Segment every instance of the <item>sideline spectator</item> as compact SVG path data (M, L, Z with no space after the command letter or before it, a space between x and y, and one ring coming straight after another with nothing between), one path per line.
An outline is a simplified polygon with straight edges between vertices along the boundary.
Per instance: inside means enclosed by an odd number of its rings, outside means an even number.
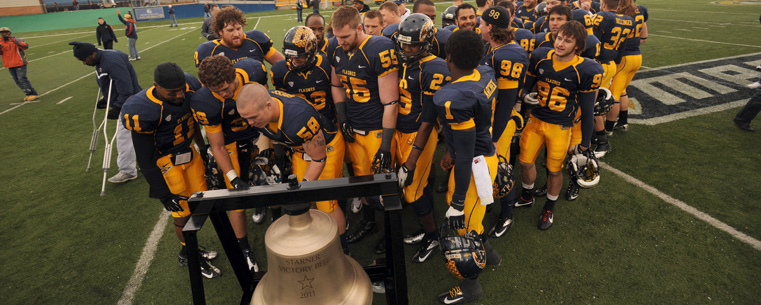
M79 4L77 0L73 0L72 5L73 3L73 9L78 11L79 9Z
M203 36L208 40L212 40L220 38L213 30L212 27L213 15L214 17L219 10L218 6L215 4L211 6L210 10L212 17L212 18L206 18L203 23L202 26L202 36Z
M28 63L25 56L24 50L28 49L28 44L12 35L11 30L7 27L1 27L0 32L2 39L0 42L0 54L4 65L9 71L13 79L17 85L26 95L23 101L32 101L38 99L38 94L29 81L26 76Z
M103 18L99 16L98 21L98 27L96 27L96 36L99 47L102 43L104 49L113 49L113 43L118 41L116 36L111 25L107 24Z
M211 12L211 7L208 2L203 5L204 11L204 18L206 19L212 17Z
M178 27L177 20L176 21L175 11L171 4L168 7L168 11L170 18L170 27Z
M300 24L302 21L303 3L303 1L301 0L297 0L296 3L297 16L297 20Z
M130 14L126 13L123 18L120 13L120 10L117 10L117 15L119 19L125 26L125 36L127 36L129 41L129 49L130 61L141 60L140 56L136 47L136 42L138 38L137 31L134 19L132 19Z
M313 13L315 14L319 14L320 12L319 13L320 0L312 0L311 4L313 9Z

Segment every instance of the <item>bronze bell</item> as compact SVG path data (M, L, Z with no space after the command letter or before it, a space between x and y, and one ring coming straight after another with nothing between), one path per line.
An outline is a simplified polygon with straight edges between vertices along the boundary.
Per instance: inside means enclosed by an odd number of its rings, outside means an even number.
M268 271L256 287L250 304L307 304L311 305L326 304L372 304L372 287L368 275L356 261L343 253L339 238L336 221L326 213L313 209L305 209L294 215L286 215L280 218L269 227L265 235L265 241L267 253Z

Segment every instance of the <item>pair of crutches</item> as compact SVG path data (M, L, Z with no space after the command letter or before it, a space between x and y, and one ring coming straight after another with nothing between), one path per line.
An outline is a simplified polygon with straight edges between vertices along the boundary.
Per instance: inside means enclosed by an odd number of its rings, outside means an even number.
M116 130L118 130L118 126L110 140L107 134L108 110L110 106L113 81L114 80L109 78L108 94L106 98L106 109L103 120L100 124L96 124L96 118L98 107L98 102L101 96L101 91L99 87L92 116L93 133L92 134L89 150L90 151L86 172L90 172L91 168L91 163L93 155L96 150L98 139L102 130L104 138L105 145L102 168L103 170L103 176L100 196L105 196L105 188L107 176L110 166L112 150L113 144L116 138Z

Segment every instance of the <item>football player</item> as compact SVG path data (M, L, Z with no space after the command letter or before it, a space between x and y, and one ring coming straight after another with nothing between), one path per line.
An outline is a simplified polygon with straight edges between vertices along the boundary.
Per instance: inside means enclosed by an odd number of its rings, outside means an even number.
M403 63L399 72L399 85L400 99L395 137L397 148L395 152L396 159L402 164L400 174L404 175L404 179L400 178L400 185L403 189L405 201L411 204L419 220L423 225L424 236L422 240L422 245L412 258L413 262L421 263L428 259L433 251L438 248L438 233L432 213L433 205L433 194L428 182L438 138L438 131L435 127L435 110L433 106L433 94L451 80L445 61L429 52L432 44L435 31L434 23L425 15L415 12L402 22L395 37L396 50Z
M273 86L277 89L300 97L306 100L324 117L331 121L336 122L335 108L332 97L330 84L331 66L325 55L318 52L318 41L312 30L304 26L297 26L290 29L284 36L283 49L286 59L278 62L273 65L270 73Z
M398 63L393 42L384 36L368 36L362 29L359 13L351 7L341 7L334 12L331 19L333 31L340 48L336 48L328 57L332 66L331 81L333 98L336 108L338 121L345 139L349 157L355 175L369 175L381 171L389 171L393 160L391 154L398 110ZM357 233L358 238L349 237L349 242L355 242L375 228L365 223ZM374 208L381 208L380 197L366 198ZM365 221L369 221L370 216L366 216Z
M451 29L453 33L458 30L463 29L474 31L478 34L481 34L477 24L478 21L476 15L476 8L469 4L465 3L457 7L456 13L456 17L455 21L457 26Z
M491 68L479 65L483 48L481 37L472 31L456 31L447 42L447 65L453 81L436 92L433 98L436 114L445 134L447 152L442 159L442 166L453 169L449 179L449 189L446 196L449 205L445 220L450 228L458 230L460 236L472 231L482 236L484 232L483 221L487 204L493 200L491 182L495 179L497 171L497 157L490 130L493 111L493 103L497 96L497 81ZM460 304L482 298L483 292L477 276L464 279L461 284L438 296L438 300L444 304ZM498 265L501 261L500 255L485 241L486 255L486 265ZM477 187L476 176L481 182Z
M451 36L452 32L448 30L442 28L436 27L435 32L433 39L431 43L430 53L444 59L446 59L445 44L449 36ZM421 13L429 17L435 25L436 12L436 8L434 4L431 0L416 0L413 6L413 13Z
M548 16L542 16L537 19L534 24L532 30L533 34L545 33L550 32L549 20ZM546 3L546 11L550 13L553 7L560 6L567 6L567 0L548 0L544 3ZM571 21L571 18L567 19ZM570 13L570 6L569 11Z
M382 31L384 28L383 17L379 11L375 10L371 10L366 12L363 20L363 24L366 34L378 36L382 35Z
M522 21L518 17L513 17L511 24L511 30L514 31L515 41L517 43L526 50L527 54L528 54L535 49L535 35L529 30L525 29ZM502 1L499 5L507 8L511 16L515 16L515 6L512 2L508 1Z
M593 124L593 110L597 89L601 84L603 71L598 62L578 56L585 48L587 33L583 25L575 21L571 21L560 27L555 43L555 49L539 48L532 52L524 86L524 94L536 85L538 89L538 107L532 110L525 128L522 133L520 143L520 156L523 191L515 205L533 205L534 201L533 187L536 176L536 167L534 163L540 150L546 145L547 156L546 164L549 171L548 180L547 200L542 210L538 225L541 230L549 229L554 221L554 207L563 183L562 168L570 143L575 111L581 111L582 142L577 149L587 153L590 142Z
M616 102L611 110L607 115L607 120L605 125L606 131L609 135L612 135L614 127L624 131L628 130L628 111L629 101L626 89L636 73L642 65L642 55L639 46L647 41L648 31L646 22L649 16L647 8L641 5L636 5L630 0L621 0L618 11L619 13L630 17L635 20L635 28L630 34L626 41L621 62L617 66L617 72L612 81L611 87L611 91ZM618 116L618 122L615 121Z
M623 56L624 45L627 38L634 30L634 19L628 16L620 14L616 12L620 0L602 0L601 9L602 11L593 16L592 21L593 34L601 41L603 47L598 59L605 71L601 87L610 88L610 84L613 77L616 73L616 61ZM602 158L611 149L604 126L604 115L595 116L595 134L597 138L597 145L595 149L595 154L598 158Z
M235 98L244 84L255 82L266 85L266 73L261 63L252 59L241 59L234 67L229 58L222 55L214 55L203 60L199 68L199 79L205 86L197 92L191 101L191 106L196 120L204 126L211 150L221 172L225 174L225 181L228 188L233 189L245 189L249 188L248 171L253 154L256 149L254 144L259 136L259 132L249 127L245 120L241 118L236 109ZM230 220L240 245L250 269L258 272L258 265L253 256L247 237L247 223L245 210L230 211Z
M579 9L587 11L593 14L594 14L600 11L601 4L599 1L585 0L579 0L571 2L572 7L575 9Z
M501 6L507 8L513 18L511 22L511 28L525 28L521 19L514 15L515 13L515 4L512 2L508 0L502 0L497 3L498 6Z
M213 55L222 54L231 60L235 63L242 58L252 58L263 63L265 60L271 64L283 59L283 55L273 47L272 40L263 32L256 30L244 32L243 27L247 25L245 17L240 9L230 6L222 9L215 15L213 23L213 30L222 38L205 42L198 47L194 55L195 63L197 68L204 59Z
M533 24L536 20L536 16L534 11L538 3L538 0L525 0L522 5L518 5L515 13L516 17L520 18L524 24L524 26L527 30L533 28Z
M496 145L498 154L509 161L514 158L511 153L510 148L515 132L523 127L523 118L514 108L525 75L528 62L528 55L524 49L514 41L514 33L510 27L511 15L505 7L495 6L487 9L484 13L480 27L483 39L489 44L490 50L481 61L482 64L493 69L497 80L497 102L495 106L492 130L492 140ZM500 237L508 231L513 221L511 205L514 201L514 191L500 199L502 209L498 222L490 231L490 237Z
M186 199L195 192L208 190L204 175L205 167L203 157L192 144L193 139L205 153L205 144L190 107L190 101L195 91L201 88L201 84L195 77L183 72L181 68L174 63L164 62L155 68L153 86L130 97L124 104L122 111L124 119L123 126L131 133L138 164L149 185L149 197L160 199L166 210L172 212L175 232L182 246L178 256L179 264L187 265L187 251L182 230L188 220L191 213ZM201 251L201 274L208 279L220 276L220 271L209 262L218 255L215 251Z
M273 140L284 144L294 150L292 157L293 172L299 180L308 181L342 178L344 153L343 137L337 130L336 124L323 116L302 98L278 90L268 91L265 87L255 83L249 83L242 87L236 99L237 109L241 117L262 134ZM348 255L348 247L345 235L345 220L343 211L339 208L336 200L316 202L317 208L333 217L337 221L342 248Z
M325 54L329 53L327 49L329 44L328 39L325 35L325 20L322 15L313 13L307 16L305 20L305 26L309 27L312 30L318 41L318 50Z
M384 36L391 39L393 35L396 31L398 26L401 21L401 18L399 14L398 7L393 1L388 1L379 6L379 11L383 17L384 28L382 32Z

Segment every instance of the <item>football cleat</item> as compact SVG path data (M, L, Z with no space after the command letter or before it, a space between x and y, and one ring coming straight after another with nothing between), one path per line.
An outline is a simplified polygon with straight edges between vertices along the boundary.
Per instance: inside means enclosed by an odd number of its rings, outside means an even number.
M243 250L243 254L248 266L250 270L254 272L258 272L259 268L257 263L254 258L253 251L249 250Z
M483 290L479 288L478 290L472 291L467 291L463 290L460 286L455 286L448 291L438 296L439 302L443 304L461 304L472 301L477 300L481 298L483 294Z
M577 184L570 181L567 189L566 192L566 199L569 201L573 201L577 199L579 195L579 190L580 190L579 186L575 185Z
M404 237L403 240L405 244L412 245L418 244L423 241L425 234L425 230L421 229Z
M202 260L210 260L208 261L215 259L218 255L219 254L215 251L207 251L202 248L198 250ZM183 253L178 253L178 263L183 266L187 265L187 256L182 254Z
M252 220L257 224L260 224L264 222L266 213L264 208L255 208L255 210L252 216Z
M413 262L418 263L422 263L431 257L431 255L439 246L438 240L425 238L419 250L415 254L412 259Z
M385 285L383 281L375 281L377 282L372 282L372 291L375 293L381 294L385 294Z
M211 264L210 261L203 259L200 263L201 274L205 277L211 279L211 278L215 278L221 276L221 271L216 267Z
M351 208L352 212L356 214L357 213L362 210L362 203L360 198L356 197L354 199L353 197L351 204Z
M609 142L598 142L594 152L595 157L599 159L604 157L607 153L611 151L611 146Z
M374 249L374 253L377 254L381 254L386 253L386 244L385 237L379 240Z
M537 197L542 197L546 196L547 192L547 186L546 182L543 186L538 189L534 191L534 196Z
M614 130L623 131L625 132L628 131L628 124L620 124L618 121L614 127Z
M513 219L512 218L504 219L503 218L499 218L497 223L492 228L489 233L489 236L494 238L498 238L502 236L509 230L513 223Z
M529 199L525 199L521 196L515 201L514 206L516 208L525 206L530 207L534 205L535 199L533 196Z
M347 235L347 243L356 243L364 237L371 234L377 231L376 221L369 221L361 220L359 224L359 230L351 234Z
M550 228L553 224L554 220L553 212L549 210L543 210L539 220L538 227L542 230L546 230Z

